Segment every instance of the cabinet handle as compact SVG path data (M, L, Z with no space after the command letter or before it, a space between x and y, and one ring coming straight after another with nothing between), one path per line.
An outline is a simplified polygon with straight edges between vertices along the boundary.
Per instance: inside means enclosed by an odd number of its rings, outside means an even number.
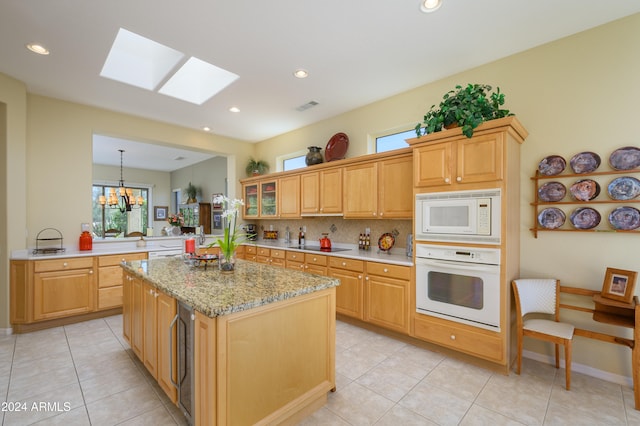
M445 178L444 181L445 183L449 183L450 181L450 179L449 178Z
M362 279L362 275L358 275L358 279Z
M342 266L346 266L347 265L346 262L342 262Z
M195 321L195 315L193 312L190 317L192 321Z
M123 257L121 261L122 263L126 262L126 259L124 258Z
M150 289L149 292L150 295L153 295L154 293L153 289Z
M367 280L368 282L369 278L368 276L364 278L366 279L364 280Z
M456 340L456 336L455 335L451 335L450 338L452 340Z
M371 213L374 215L372 216L376 216L376 212Z
M320 211L323 211L323 208L320 208Z
M387 270L389 269L385 268L384 267L383 272L387 273L389 271Z
M89 270L89 274L93 274L95 272L93 270Z
M67 261L66 263L65 261L63 264L63 267L67 267L68 265Z
M380 216L382 217L383 215L382 211L379 215Z
M168 333L169 331L169 361L170 373L169 377L172 384L178 390L178 385L173 379L173 335L172 331L175 326L178 319L178 314L176 314L169 326Z
M154 296L156 299L159 295L159 294L156 290L156 292L154 292Z
M458 176L456 179L457 182L461 182L462 181L462 177Z

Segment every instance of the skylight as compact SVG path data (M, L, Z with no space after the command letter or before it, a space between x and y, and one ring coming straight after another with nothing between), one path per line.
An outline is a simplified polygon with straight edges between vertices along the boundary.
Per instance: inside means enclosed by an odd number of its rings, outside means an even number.
M121 28L120 28L100 74L103 77L115 80L127 84L153 91L192 103L200 105L225 88L239 77L232 73L194 57L190 58L184 62L186 55L181 52ZM171 72L183 61L181 68L171 76ZM165 82L163 86L158 91L158 86Z

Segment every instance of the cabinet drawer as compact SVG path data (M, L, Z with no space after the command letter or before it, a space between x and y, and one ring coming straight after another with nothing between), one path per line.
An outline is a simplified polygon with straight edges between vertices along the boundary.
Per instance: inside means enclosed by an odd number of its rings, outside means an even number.
M101 288L98 291L98 309L104 309L122 306L123 300L123 286L115 286L117 287Z
M285 259L286 251L281 249L271 249L271 257L274 258L281 259Z
M293 251L286 251L285 253L287 262L288 261L297 262L304 262L304 258L305 254L301 252Z
M101 256L98 257L98 267L107 266L114 266L118 265L122 262L125 261L142 260L147 258L147 254L143 252L144 253L129 253L113 255Z
M219 247L203 247L205 248L200 248L196 249L196 253L199 255L208 254L217 255L221 252Z
M247 245L249 246L245 246L245 254L249 254L253 255L257 254L257 247L253 245Z
M503 361L502 339L495 333L472 327L466 327L463 325L455 325L449 321L444 320L423 315L416 315L415 320L415 337L463 352L490 360L501 362Z
M257 255L260 256L269 257L270 255L271 250L267 248L261 247L257 247Z
M395 265L373 262L367 262L367 273L372 275L376 275L399 279L410 280L411 272L411 268L405 266Z
M327 256L322 255L308 254L309 253L305 254L305 261L306 263L311 265L326 266L327 264Z
M364 268L364 261L357 260L345 258L335 257L329 257L329 266L332 268L344 269L357 272L363 272Z
M78 257L76 258L67 258L44 260L39 260L34 262L34 272L40 272L64 270L89 268L93 268L93 257Z
M117 286L121 286L123 278L123 269L119 266L106 266L98 269L98 287L103 288Z

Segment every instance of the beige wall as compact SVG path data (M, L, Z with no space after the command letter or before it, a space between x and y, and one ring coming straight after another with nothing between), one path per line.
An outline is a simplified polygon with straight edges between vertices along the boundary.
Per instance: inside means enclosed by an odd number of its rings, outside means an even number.
M589 150L599 153L605 161L613 150L626 145L640 146L635 127L639 117L638 100L640 96L640 55L635 54L640 36L640 14L509 57L462 73L258 144L255 156L274 164L276 156L303 149L311 145L325 146L330 137L337 132L346 132L350 139L348 158L367 153L367 134L403 125L417 123L432 104L437 104L444 93L458 84L485 83L500 87L506 95L506 107L516 113L530 134L522 147L521 174L521 276L551 276L561 278L563 285L584 287L600 290L607 267L640 271L637 253L640 235L568 233L541 233L536 240L529 230L533 223L533 211L529 204L533 199L533 186L529 178L534 174L540 160L548 154L559 154L568 159L576 153ZM575 341L574 361L619 375L630 376L630 349L579 338ZM588 314L577 314L570 317L578 326L595 327ZM548 348L528 344L525 348L551 354ZM609 329L595 324L596 329Z

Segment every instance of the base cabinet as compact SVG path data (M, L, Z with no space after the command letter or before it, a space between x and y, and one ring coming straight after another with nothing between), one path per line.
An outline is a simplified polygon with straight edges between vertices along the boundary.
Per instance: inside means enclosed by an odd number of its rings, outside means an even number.
M147 259L146 253L127 253L123 254L98 256L98 286L97 309L100 310L123 306L123 295L122 291L123 281L123 272L120 263L127 261Z
M342 314L359 319L363 320L363 295L364 261L360 261L346 258L331 257L330 262L329 277L341 279L341 283L336 290L336 312Z
M367 273L364 283L364 320L371 323L405 334L409 334L410 328L410 297L411 267L367 262Z

